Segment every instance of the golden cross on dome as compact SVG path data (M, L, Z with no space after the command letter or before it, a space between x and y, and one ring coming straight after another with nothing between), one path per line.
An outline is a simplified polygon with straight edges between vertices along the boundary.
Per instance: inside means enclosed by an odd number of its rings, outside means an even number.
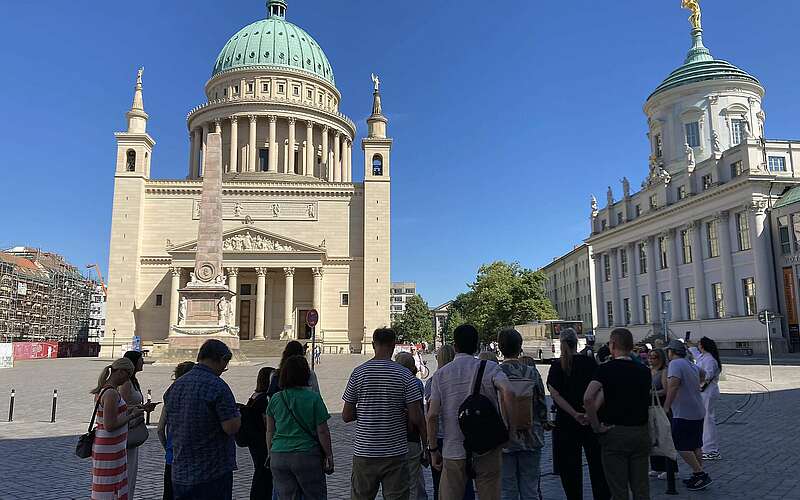
M702 29L701 24L701 10L699 0L682 0L682 8L690 10L692 14L689 18L690 23L695 30L699 30Z

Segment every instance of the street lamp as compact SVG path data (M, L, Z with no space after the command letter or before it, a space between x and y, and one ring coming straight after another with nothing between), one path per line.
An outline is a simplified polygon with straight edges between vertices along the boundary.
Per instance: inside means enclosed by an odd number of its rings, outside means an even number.
M112 329L112 359L114 358L115 346L115 344L116 328Z

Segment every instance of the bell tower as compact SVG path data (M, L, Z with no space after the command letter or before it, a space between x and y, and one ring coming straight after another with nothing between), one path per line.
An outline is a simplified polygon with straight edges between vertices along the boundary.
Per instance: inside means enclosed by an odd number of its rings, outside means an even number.
M390 197L390 186L392 138L387 137L387 118L383 115L380 88L380 79L373 73L372 78L374 86L372 115L367 119L368 127L368 136L361 141L365 164L364 188L364 332L367 337L363 341L367 343L374 329L390 325L390 294L391 278L390 274L391 252L390 216L391 212Z

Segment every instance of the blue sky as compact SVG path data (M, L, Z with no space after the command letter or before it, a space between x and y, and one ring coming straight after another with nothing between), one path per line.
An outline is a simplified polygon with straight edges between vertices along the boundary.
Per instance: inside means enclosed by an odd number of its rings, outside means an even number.
M383 101L395 142L393 157L393 280L417 280L419 290L433 307L463 290L481 264L497 259L516 260L528 267L540 267L586 237L590 193L602 198L609 183L619 192L619 179L627 175L636 186L646 174L648 153L643 101L668 73L681 64L690 44L687 17L678 0L642 0L549 2L450 0L415 2L289 0L288 19L310 32L327 51L343 96L342 111L358 122L360 135L371 106L370 72L379 72L383 81ZM177 179L187 174L186 112L203 100L203 89L220 48L235 31L265 14L263 0L192 0L116 2L42 0L37 2L5 2L0 23L0 43L3 66L0 76L0 175L2 180L0 246L29 245L60 252L78 266L96 262L107 269L115 152L114 131L123 130L137 66L145 65L145 106L151 117L148 131L156 140L152 176ZM717 58L726 59L759 77L766 88L767 135L771 138L797 138L799 110L796 20L800 15L800 2L761 0L757 8L745 0L703 1L706 44ZM363 167L357 163L354 176L363 177Z

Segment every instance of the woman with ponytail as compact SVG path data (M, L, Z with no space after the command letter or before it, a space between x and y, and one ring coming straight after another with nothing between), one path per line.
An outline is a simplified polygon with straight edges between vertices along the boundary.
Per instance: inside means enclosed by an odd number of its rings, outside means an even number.
M121 358L103 369L98 379L97 386L90 392L95 395L97 407L96 420L96 433L92 450L92 500L103 500L108 499L129 500L128 491L127 456L127 435L129 423L143 419L141 408L129 408L116 388L128 381L135 371L135 367L129 359Z
M547 379L547 386L557 409L555 427L553 431L553 452L554 470L559 474L567 500L583 500L583 489L582 450L585 454L588 464L593 496L597 500L607 500L611 497L602 466L600 446L596 436L589 425L583 405L584 394L596 371L597 365L593 358L577 354L578 338L574 330L570 328L561 332L560 337L561 356L558 362L552 364Z
M719 351L715 341L707 337L702 337L699 342L699 356L696 356L696 363L705 373L705 378L701 386L701 394L706 412L703 424L703 460L718 460L722 458L720 453L715 411L717 401L720 395L720 391L718 383L722 367Z

